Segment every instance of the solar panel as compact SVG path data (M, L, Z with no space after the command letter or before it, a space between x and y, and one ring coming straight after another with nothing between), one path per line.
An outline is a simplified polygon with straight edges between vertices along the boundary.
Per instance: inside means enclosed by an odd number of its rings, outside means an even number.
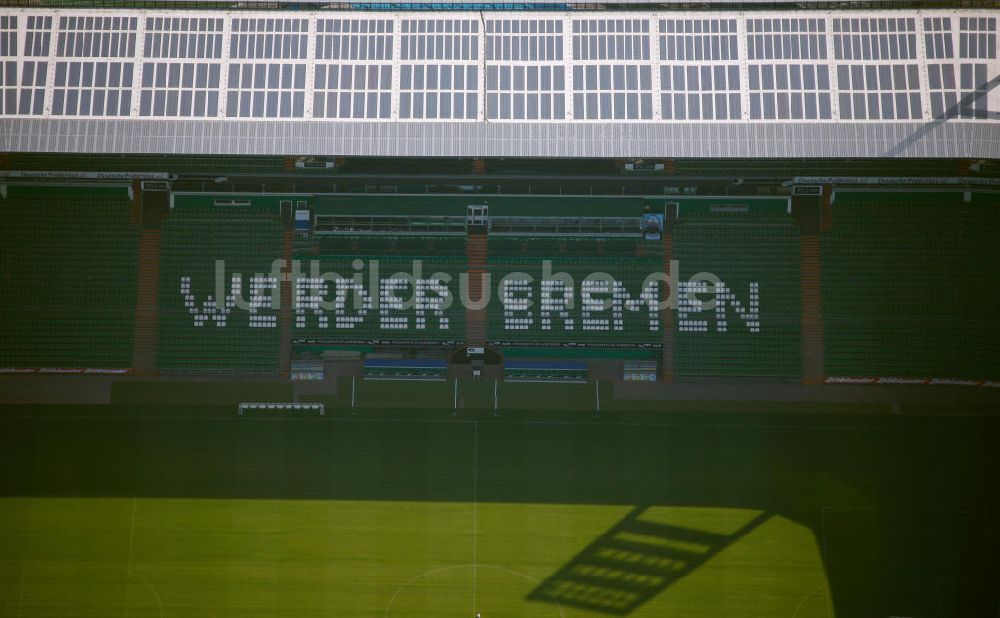
M871 123L925 123L941 119L996 124L997 95L989 83L1000 71L997 55L997 15L988 12L942 10L822 14L799 11L709 12L409 12L297 12L43 9L0 8L0 119L127 119L152 123L165 119L221 123L235 131L239 120L322 120L335 124L368 123L403 127L434 123L536 124L563 148L569 143L552 125L597 125L604 133L619 125L645 125L643 130L623 129L615 139L638 139L670 132L657 127L699 125L681 136L693 144L711 124L722 136L733 124L779 134L785 127L841 122L865 126L850 135L861 145ZM726 150L726 137L705 138L706 148ZM869 141L846 154L877 147ZM406 147L421 148L421 139L411 139ZM30 135L49 135L33 124ZM289 133L273 129L278 142Z

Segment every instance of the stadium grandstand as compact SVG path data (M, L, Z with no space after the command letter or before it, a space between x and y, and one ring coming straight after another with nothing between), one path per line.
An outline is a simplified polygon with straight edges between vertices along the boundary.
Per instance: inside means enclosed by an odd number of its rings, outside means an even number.
M0 458L10 464L0 478L0 615L480 616L998 616L1000 397L1000 11L992 0L744 0L568 2L329 2L314 0L9 0L0 2L0 427ZM102 555L91 592L83 574L94 551ZM59 549L32 521L52 522Z
M4 106L0 122L4 143L5 293L11 295L2 364L9 369L96 369L164 375L179 372L290 375L293 356L306 362L341 345L420 356L426 349L468 365L463 349L484 349L499 372L506 353L533 355L560 345L620 361L623 348L659 362L661 380L690 376L777 377L815 382L846 377L993 381L998 330L982 312L992 298L954 293L978 279L954 275L956 265L991 257L987 235L996 188L1000 97L995 11L935 6L904 13L882 7L828 13L757 3L712 10L621 3L611 11L545 4L464 6L377 4L339 7L296 5L296 11L191 11L124 4L117 7L3 8ZM414 298L417 283L382 278L352 318L346 308L322 309L332 290L318 274L351 274L356 259L396 273L415 260L455 282L488 274L495 284L516 273L484 310L462 310L457 290L424 280L423 306L391 307L384 292ZM667 300L670 283L645 284L648 273L668 272L674 259L680 283L705 270L721 278L743 320L694 319L683 300L640 316L636 304ZM10 264L56 265L62 252L90 262L100 279L44 278ZM610 282L563 289L539 270L547 263L576 279L607 272ZM43 221L66 231L49 249L24 230ZM866 282L855 261L872 259L865 241L880 247L877 279ZM920 251L937 257L919 279L902 276ZM621 297L602 315L585 304L600 292ZM33 287L80 299L72 308L58 308ZM216 260L238 275L216 289ZM640 219L655 216L663 233L643 234ZM927 283L949 302L922 302ZM284 282L293 263L312 272ZM545 299L541 312L516 307Z

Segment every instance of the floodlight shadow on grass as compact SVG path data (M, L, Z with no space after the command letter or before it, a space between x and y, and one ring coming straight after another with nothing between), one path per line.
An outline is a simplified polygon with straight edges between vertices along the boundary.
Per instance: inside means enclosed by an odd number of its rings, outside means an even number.
M638 506L525 597L532 601L552 602L606 614L626 616L699 567L727 547L755 529L772 516L764 511L731 534L721 534L649 521L640 519L648 507Z

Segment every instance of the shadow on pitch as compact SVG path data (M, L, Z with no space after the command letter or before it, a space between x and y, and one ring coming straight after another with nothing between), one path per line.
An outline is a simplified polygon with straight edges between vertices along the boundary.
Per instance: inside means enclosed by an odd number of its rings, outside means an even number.
M706 562L727 547L764 523L771 516L768 512L761 513L732 534L719 534L654 522L641 519L647 508L639 505L530 593L526 599L576 607L595 612L621 616L627 615Z

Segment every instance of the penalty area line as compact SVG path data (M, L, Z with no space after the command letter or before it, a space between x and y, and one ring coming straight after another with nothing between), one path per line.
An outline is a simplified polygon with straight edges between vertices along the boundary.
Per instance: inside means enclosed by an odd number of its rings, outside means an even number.
M136 506L136 497L133 496L131 502L130 534L129 537L129 549L127 567L125 593L125 616L128 617L129 613L129 602L132 572L135 522Z
M474 429L473 494L473 585L473 616L477 615L477 590L478 568L477 560L478 544L478 421L475 421Z

